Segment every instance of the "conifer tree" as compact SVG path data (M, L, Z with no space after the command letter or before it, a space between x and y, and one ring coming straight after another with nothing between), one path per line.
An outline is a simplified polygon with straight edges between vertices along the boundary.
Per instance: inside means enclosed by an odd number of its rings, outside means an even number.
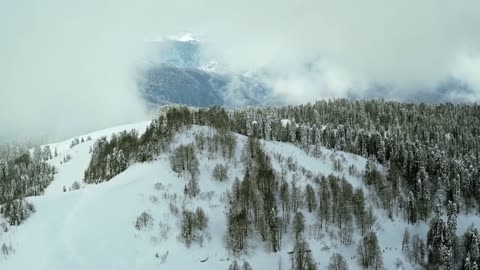
M317 205L317 201L314 189L313 188L310 184L307 184L306 187L305 192L307 207L309 212L316 210Z
M348 265L345 259L342 255L338 253L334 253L330 258L328 268L328 270L348 270Z
M406 228L404 232L402 243L402 251L407 252L407 254L409 250L410 236L408 229Z

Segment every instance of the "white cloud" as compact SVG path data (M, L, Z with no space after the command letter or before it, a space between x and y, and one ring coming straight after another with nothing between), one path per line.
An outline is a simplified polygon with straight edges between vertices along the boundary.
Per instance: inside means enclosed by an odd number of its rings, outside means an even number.
M134 78L136 65L143 56L143 41L185 30L198 33L210 43L213 51L220 51L219 61L224 61L235 71L269 70L278 80L271 82L279 93L285 93L298 103L324 97L345 96L350 89L361 92L368 83L398 84L400 89L428 88L451 75L460 77L478 89L478 56L480 52L480 26L480 1L468 0L462 2L430 0L386 1L382 0L350 1L307 0L299 1L270 0L262 1L245 0L239 1L209 0L145 1L63 1L59 0L25 1L0 2L0 115L1 137L7 133L32 136L36 133L46 133L53 130L69 133L142 118L142 106L135 94ZM319 59L319 66L312 69L305 69L304 65L313 59ZM477 89L471 99L478 99L479 93ZM459 57L466 48L469 53Z
M463 52L459 54L457 58L452 72L454 76L460 79L469 85L473 89L473 93L469 93L464 99L473 102L479 100L480 94L480 54L475 54Z

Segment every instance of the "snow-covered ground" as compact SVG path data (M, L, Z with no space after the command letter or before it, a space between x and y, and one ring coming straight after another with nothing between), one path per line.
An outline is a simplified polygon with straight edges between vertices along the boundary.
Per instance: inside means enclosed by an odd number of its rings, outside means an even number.
M0 243L11 243L16 252L7 257L0 257L0 269L5 270L37 269L41 270L88 269L116 270L155 269L227 269L232 259L225 248L224 241L227 205L224 192L229 190L235 178L243 178L243 164L239 161L246 138L238 134L235 158L226 161L221 156L209 157L208 153L198 153L200 168L199 182L201 194L192 200L184 197L185 180L171 170L168 154L163 154L153 162L132 165L124 172L107 182L96 185L84 185L81 190L63 192L63 187L69 188L73 182L81 180L90 160L89 150L97 138L127 129L137 129L141 134L149 122L137 124L113 128L78 137L87 139L88 135L93 139L70 148L71 140L51 145L52 150L56 148L60 155L49 162L57 167L58 174L43 196L27 198L35 205L37 211L23 224L17 227L11 227L7 233L0 232ZM360 171L364 169L366 159L351 154L323 149L321 158L314 158L293 145L277 142L262 142L265 150L272 158L273 168L280 173L285 165L273 156L293 157L298 165L316 174L330 175L343 175L355 187L363 187L361 178L348 175L347 167L352 164ZM407 225L399 217L394 221L388 219L383 211L377 209L377 231L386 269L393 269L398 257L405 263L405 269L413 269L401 252L402 235L406 226L411 234L415 233L424 236L428 228L425 224L413 226ZM314 215L305 212L307 223L305 234L312 250L312 254L320 269L325 269L332 252L339 252L346 258L351 269L359 269L355 258L357 245L344 246L332 235L326 233L318 241L313 238L313 225L316 220ZM209 236L201 247L194 243L189 249L176 238L180 233L180 216L171 212L171 205L193 209L199 206L204 209L209 219L207 232ZM244 259L255 269L290 269L291 256L287 253L292 250L293 235L284 235L281 252L267 254L261 241L250 241L250 252L239 260L240 264ZM172 147L193 142L196 133L209 132L209 128L196 126L176 136ZM220 182L211 179L212 171L217 163L227 163L229 167L228 181ZM144 211L152 215L154 220L152 228L140 231L135 228L135 219ZM473 222L480 223L477 216L460 217L458 231L462 231ZM332 159L343 159L345 167L342 172L335 172ZM298 184L302 186L313 181L300 174ZM65 155L71 155L72 159L66 163L60 163ZM354 236L354 244L359 240L357 231ZM294 172L288 172L287 179L291 179Z
M52 152L57 151L58 156L48 161L50 164L55 166L58 170L58 174L55 175L55 180L49 185L45 191L45 196L54 193L62 193L64 185L68 189L73 183L75 181L81 182L84 176L84 170L87 168L91 158L90 149L94 144L96 140L105 135L109 139L112 134L125 130L129 131L133 129L137 130L140 134L144 133L151 121L142 122L114 127L76 137L59 143L49 144ZM78 138L81 142L82 138L85 142L70 148L71 143L74 138ZM72 158L69 162L63 163L63 158L69 154ZM91 140L86 141L89 137Z

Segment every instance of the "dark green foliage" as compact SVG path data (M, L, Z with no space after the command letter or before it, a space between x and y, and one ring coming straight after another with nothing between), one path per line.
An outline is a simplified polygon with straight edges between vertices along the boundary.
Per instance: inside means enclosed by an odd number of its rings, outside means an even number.
M71 185L70 190L77 190L81 188L80 183L78 181L74 181L72 184L72 187Z
M471 268L469 269L474 269L473 264L480 266L480 234L477 228L474 228L473 225L469 228L468 228L463 237L464 247L464 257L463 261L464 269Z
M3 147L5 148L0 147L0 205L11 201L29 196L37 196L42 194L44 190L51 182L55 173L55 168L44 161L39 147L35 148L33 157L31 156L27 149Z
M43 148L42 157L42 159L45 161L52 159L53 157L50 147L50 145L49 147L48 145Z
M345 221L339 231L340 242L345 245L349 245L352 244L354 230L352 217L351 215L347 215L345 219Z
M294 217L293 221L293 225L295 237L295 239L300 239L305 229L305 220L304 216L301 212L297 212Z
M410 234L407 228L406 228L403 235L402 246L402 251L408 253L410 244Z
M393 181L392 178L397 176L394 173L386 178L379 172L375 165L373 160L369 159L366 164L364 179L368 187L373 187L374 191L375 191L379 201L384 210L388 211L389 218L392 218L393 207L394 199L395 199L394 194L398 194L398 183L394 181L398 180L396 177ZM429 208L425 201L425 211ZM426 219L428 212L423 212Z
M290 219L290 200L289 185L287 181L283 180L280 187L280 199L282 214L282 222L285 233L286 231L288 223L289 225Z
M297 270L313 270L317 269L316 264L313 258L312 251L309 246L308 242L302 239L298 239L295 244L292 256L293 256L292 261L292 269Z
M64 163L65 163L69 162L72 158L70 154L65 155L63 158L63 162L62 160L60 163L62 164L62 161L64 165Z
M326 179L323 175L320 179L318 195L318 218L320 227L325 226L325 231L330 223L337 225L341 230L345 225L347 226L343 232L341 232L342 238L344 237L345 243L349 243L351 239L351 232L354 220L353 217L355 217L359 228L363 228L362 224L367 225L365 222L365 204L362 191L358 190L354 193L352 185L348 181L343 178L339 178L333 175L329 175ZM307 209L308 207L308 195L307 197Z
M365 177L364 175L365 182L368 186L372 185L374 186L378 186L380 181L381 181L382 176L379 172L375 167L374 162L372 159L368 159L366 164L365 173Z
M307 206L309 212L315 211L317 206L317 200L314 189L313 188L310 184L307 184L305 191L306 202Z
M243 181L237 180L234 182L230 196L230 210L227 217L228 221L228 229L226 238L229 249L236 253L245 251L247 238L249 229L253 229L257 231L273 252L280 251L280 247L282 232L282 219L277 215L276 191L275 175L271 166L269 158L263 150L258 140L250 137L247 141L243 155L243 159L246 164L246 169Z
M198 110L197 122L196 124L210 126L215 128L221 132L225 132L230 130L231 121L225 109L217 106L206 109L202 109Z
M35 210L34 205L23 199L24 197L41 195L46 187L50 184L54 177L55 172L55 168L44 161L51 158L51 152L49 147L44 147L44 151L39 147L35 147L32 156L27 148L21 145L0 145L0 213L11 226L17 226L24 222ZM11 246L9 251L12 251ZM3 250L4 252L9 250Z
M228 166L226 165L221 164L217 164L214 168L212 175L214 179L221 182L225 181L228 177Z
M411 242L411 244L409 248L409 254L410 260L417 264L422 265L426 264L425 263L425 255L426 257L427 249L424 240L420 239L420 237L416 234L412 237Z
M379 270L383 269L383 261L382 257L381 250L378 244L378 240L375 232L368 232L359 243L357 248L358 258L360 264L363 268L368 269L372 269Z
M140 138L135 130L129 132L125 131L113 135L109 142L106 137L99 138L92 149L92 157L89 166L85 172L84 180L88 183L97 183L107 181L125 170L131 161L137 161L144 162L152 160L166 149L172 139L174 134L181 129L189 127L193 122L193 117L190 109L183 107L167 107L147 128Z
M211 130L209 133L213 131L213 135L210 134L206 136L206 135L202 133L195 136L195 140L197 148L202 152L206 149L208 152L210 157L214 157L218 154L222 155L225 158L231 159L234 156L236 143L236 139L235 135L231 132L220 130Z
M427 236L427 246L429 247L428 258L428 262L429 268L433 269L437 269L442 268L447 265L448 261L446 260L449 258L448 237L446 224L441 217L440 207L437 206L435 216L431 221L429 230Z
M80 140L78 138L74 138L76 139L72 140L71 145L70 143L70 148L72 148L80 143Z
M328 268L328 270L348 270L348 265L345 259L342 255L338 253L334 253L330 258Z
M195 153L195 149L193 143L188 145L182 145L176 148L170 157L170 161L171 165L173 171L180 174L185 173L189 177L188 182L185 186L185 195L187 195L191 198L194 197L200 193L200 188L198 183L199 163Z
M153 224L153 217L149 214L145 212L142 212L137 218L135 223L135 227L137 230L141 230L150 228Z
M136 157L135 152L137 151L138 143L138 133L134 130L129 132L123 131L118 134L113 134L109 142L105 136L96 141L92 149L92 158L85 172L84 181L87 183L98 183L109 180L120 173L127 169L130 162L132 160Z
M168 130L173 129L171 130L177 131L182 128L187 127L189 127L192 123L193 125L193 120L192 113L189 108L185 107L171 107L169 108L168 108L165 114L166 117L165 122L165 128Z
M412 224L416 223L417 219L417 205L415 197L413 191L410 191L410 192L408 196L406 204L406 209L405 207L408 222Z
M35 211L34 205L22 199L15 200L9 201L0 207L0 213L7 221L11 226L17 226L21 224L25 220Z
M325 177L322 177L320 182L319 193L319 209L320 225L322 228L325 224L325 231L327 228L328 221L331 213L330 209L331 207L331 194L330 189L328 185L328 183Z
M248 228L248 219L246 211L238 209L233 209L231 208L229 213L227 217L227 231L226 240L228 248L235 253L240 253L245 251L247 246Z
M178 173L182 173L184 172L189 174L192 178L196 177L199 171L198 167L199 165L198 160L195 153L195 148L192 143L189 145L181 145L174 150L170 158L171 167L174 172Z
M203 240L203 236L202 231L207 228L208 223L208 219L204 211L199 206L195 212L185 209L182 211L181 232L180 236L187 246L188 248L192 242L196 242L201 245Z

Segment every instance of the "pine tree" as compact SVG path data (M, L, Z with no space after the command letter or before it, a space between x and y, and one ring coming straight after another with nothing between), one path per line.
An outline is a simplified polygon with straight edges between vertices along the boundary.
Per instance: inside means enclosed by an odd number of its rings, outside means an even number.
M283 180L283 181L280 187L280 198L282 210L282 223L284 227L285 232L290 219L290 202L289 185L287 181Z
M297 128L295 122L290 122L292 123L288 123L287 125L289 132L289 142L296 144L297 142Z
M460 208L461 198L461 190L459 177L457 174L457 177L451 179L450 188L450 192L452 200L452 202L456 204L458 209Z
M275 207L272 207L270 211L268 220L268 224L270 231L269 233L270 237L271 244L272 250L273 252L277 252L280 250L281 236L281 230L279 229L279 225L281 228L280 220L277 216Z
M449 260L452 265L455 261L454 260L457 242L456 232L457 228L457 208L456 204L450 201L448 202L447 211L447 245L449 249L451 257Z
M470 253L468 252L464 261L463 268L465 270L470 270L472 269L472 265L470 255Z
M319 129L315 127L314 131L315 137L314 136L315 143L314 156L318 158L319 158L321 154L322 140L321 133L320 129Z
M225 181L228 177L228 166L226 165L221 164L217 164L214 168L212 175L214 179L221 182Z
M314 270L316 269L316 265L312 257L310 248L308 244L305 240L302 239L298 239L295 244L293 253L292 254L292 269L297 270Z
M378 270L383 269L383 261L381 252L380 248L378 244L378 240L375 232L370 232L365 235L358 245L357 250L360 265L365 268L370 268Z
M298 240L301 236L305 229L305 220L304 216L301 212L297 212L294 217L293 224L295 235L295 239L297 239Z
M272 129L271 124L272 126L272 121L270 117L268 116L267 116L265 121L264 122L264 134L263 138L266 140L271 140L272 138Z
M441 268L448 264L448 257L447 236L447 230L446 225L441 216L441 206L437 204L435 212L435 216L432 220L430 226L427 236L427 245L429 249L428 256L428 262L430 267L436 267Z
M188 181L187 188L187 194L190 198L195 197L200 193L200 188L199 186L197 177L193 177Z
M354 230L352 218L351 214L348 214L346 217L344 222L342 226L339 230L340 240L341 243L345 245L350 245L352 242L353 234Z
M46 161L52 158L53 157L51 152L50 145L49 147L48 145L44 147L43 152L43 160Z
M316 210L317 205L317 201L314 189L313 188L313 187L309 184L306 185L305 194L307 205L308 210L311 214L312 211Z
M302 203L302 199L301 190L297 187L296 182L297 181L292 181L291 186L291 202L292 210L295 214L297 212L300 207Z
M403 252L407 252L408 254L409 249L410 235L408 229L406 228L404 232L402 243L402 250Z
M334 253L330 258L328 268L328 270L348 270L348 265L345 259L342 255L338 253Z
M108 155L106 159L105 170L103 174L104 178L109 179L111 178L112 174L112 160L111 155Z
M469 250L472 261L478 261L480 258L480 248L479 244L478 235L474 230L472 233L471 231L470 246L470 250Z
M128 166L128 161L123 151L123 150L120 149L116 154L116 162L118 167L117 168L116 174L118 174L126 170Z
M430 191L430 184L429 177L427 173L424 164L420 165L420 169L417 174L417 191L416 191L418 195L415 197L419 198L417 201L418 212L424 220L425 221L427 220L428 214L430 211L431 198Z
M412 191L410 191L407 201L407 205L406 209L407 213L408 221L410 224L415 224L417 219L417 212L416 201L414 195Z
M319 195L319 210L320 224L321 226L325 225L325 230L327 229L326 222L327 224L330 215L331 199L331 195L329 189L329 187L327 181L323 176L320 182Z
M383 140L380 140L378 148L377 156L377 160L382 164L384 164L386 160L386 155L385 144Z

